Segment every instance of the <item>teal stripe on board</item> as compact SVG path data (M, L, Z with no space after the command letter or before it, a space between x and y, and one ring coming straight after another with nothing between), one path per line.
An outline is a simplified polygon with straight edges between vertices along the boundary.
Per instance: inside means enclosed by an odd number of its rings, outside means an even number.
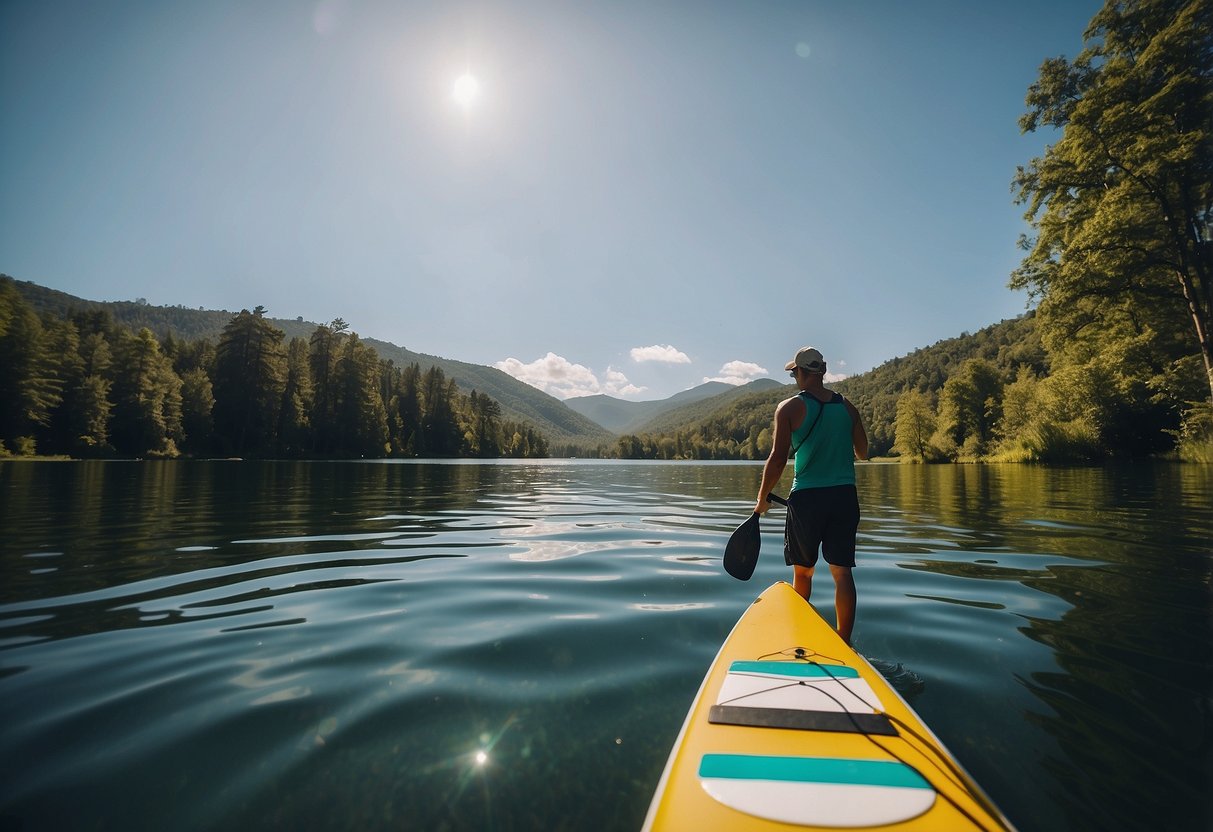
M729 668L730 672L761 673L806 678L859 678L858 670L849 666L837 666L823 665L801 662L752 661L733 661Z
M749 780L765 780L932 789L931 785L913 768L895 761L718 754L705 754L701 759L698 775L702 778Z

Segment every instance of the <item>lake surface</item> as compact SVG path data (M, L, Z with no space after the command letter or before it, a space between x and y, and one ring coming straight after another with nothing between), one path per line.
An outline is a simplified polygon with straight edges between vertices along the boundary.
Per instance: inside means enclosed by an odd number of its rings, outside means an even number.
M756 463L513 463L164 461L0 464L0 829L637 829L689 703L721 641L758 591L790 575L781 555L782 509L764 519L763 556L750 583L729 579L719 562L728 533L749 514L761 469ZM1213 658L1210 598L1213 557L1213 469L1160 463L1078 470L1022 466L867 466L857 468L861 501L856 646L880 667L1021 830L1208 830L1213 824ZM832 582L823 570L813 599L832 621Z

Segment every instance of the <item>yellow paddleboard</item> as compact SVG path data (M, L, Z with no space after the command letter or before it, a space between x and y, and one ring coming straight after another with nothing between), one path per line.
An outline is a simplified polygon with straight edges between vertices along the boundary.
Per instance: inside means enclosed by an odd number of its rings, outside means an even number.
M789 584L780 581L763 592L741 617L708 671L673 748L645 820L645 830L785 830L789 829L1008 830L1012 827L909 706L864 658L854 651Z

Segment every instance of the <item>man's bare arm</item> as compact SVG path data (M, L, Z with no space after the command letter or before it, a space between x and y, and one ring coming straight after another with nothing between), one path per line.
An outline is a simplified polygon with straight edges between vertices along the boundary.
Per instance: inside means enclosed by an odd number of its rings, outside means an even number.
M804 406L798 398L783 401L776 410L773 426L772 448L764 466L762 479L754 511L761 514L771 506L766 497L777 484L786 466L791 444L792 424L792 411L797 405Z

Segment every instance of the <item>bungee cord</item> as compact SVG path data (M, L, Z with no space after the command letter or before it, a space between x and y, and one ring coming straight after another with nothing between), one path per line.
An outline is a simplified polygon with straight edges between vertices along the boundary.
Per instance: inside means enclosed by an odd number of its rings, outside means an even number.
M833 673L831 667L850 667L844 662L802 647L796 647L761 655L757 661L763 661L775 656L788 656L816 667L823 671L827 677L875 713L883 716L914 739L921 747L915 749L930 766L947 781L967 794L976 803L984 808L998 823L997 832L1007 832L1009 827L1001 821L1000 814L979 791L975 791L967 782L967 777L946 754L907 723L886 711L879 702L874 705L846 685L844 680ZM717 704L728 705L757 695L795 687L810 688L834 702L851 721L854 731L864 737L886 755L915 772L925 780L931 782L918 768L859 725L854 713L838 698L821 686L797 680L739 696ZM935 794L942 798L976 826L989 831L988 826L949 795L935 787ZM819 656L835 664L831 665L819 662L812 656ZM740 673L752 677L758 674Z

